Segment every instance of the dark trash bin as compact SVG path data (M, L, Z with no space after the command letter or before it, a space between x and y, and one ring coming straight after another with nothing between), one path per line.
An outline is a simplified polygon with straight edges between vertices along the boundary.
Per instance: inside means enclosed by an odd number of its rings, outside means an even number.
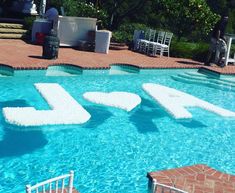
M43 45L43 55L42 53L43 58L50 59L57 59L58 57L59 47L60 41L58 37L56 32L53 30L51 30L50 34L45 37Z

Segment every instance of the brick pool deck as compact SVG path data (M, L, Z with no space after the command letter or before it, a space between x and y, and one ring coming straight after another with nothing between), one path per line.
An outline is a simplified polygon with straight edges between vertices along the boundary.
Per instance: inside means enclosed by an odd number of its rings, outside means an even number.
M195 166L191 166L174 169L162 171L148 173L147 177L151 180L156 179L157 181L158 182L166 185L173 186L182 190L186 191L190 193L235 193L235 176L226 174L218 171L205 165L193 165Z
M97 69L110 68L110 64L125 64L134 65L140 68L188 68L205 69L220 74L231 74L235 75L235 65L231 65L221 68L216 66L208 67L203 66L202 63L188 59L168 57L151 57L138 53L127 50L110 50L109 54L102 54L91 52L80 51L73 48L59 48L59 58L55 60L47 60L42 58L42 47L40 46L30 44L20 40L8 40L0 39L0 65L7 65L12 67L15 69L47 69L48 66L56 64L69 64L81 67L87 69ZM187 167L169 170L147 173L150 179L155 178L161 183L175 186L191 193L235 193L235 176L224 174L209 167L204 165L196 165Z
M231 65L221 68L217 66L211 67L206 67L202 65L202 63L189 59L177 58L169 57L150 57L143 54L138 53L127 50L110 50L109 54L103 54L91 52L80 51L73 48L59 48L59 58L55 60L47 60L42 58L42 47L37 45L33 45L25 42L21 40L12 40L0 39L0 64L11 66L15 69L45 69L49 66L55 64L70 64L78 66L86 69L109 68L111 64L129 64L134 65L141 68L201 68L213 71L222 74L235 74L235 65Z

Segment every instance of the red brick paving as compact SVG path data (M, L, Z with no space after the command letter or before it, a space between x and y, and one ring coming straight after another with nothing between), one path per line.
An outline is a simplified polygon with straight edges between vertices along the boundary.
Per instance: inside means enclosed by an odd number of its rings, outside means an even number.
M223 68L217 67L204 67L201 62L194 61L190 59L167 57L150 57L143 54L138 53L127 50L110 50L108 54L103 54L91 52L81 51L77 50L73 48L59 48L59 58L55 60L48 60L42 58L42 47L37 45L33 45L25 42L21 40L14 40L0 39L0 64L11 66L15 69L46 69L49 65L58 64L70 64L82 67L83 68L109 68L111 64L129 64L134 65L141 68L203 68L207 69L223 74L235 74L235 66L233 65L227 66Z
M193 166L189 166L181 168L167 170L163 171L153 172L148 173L147 177L151 180L155 179L160 183L175 187L181 189L190 193L235 193L235 176L223 173L216 170L205 165L195 165Z

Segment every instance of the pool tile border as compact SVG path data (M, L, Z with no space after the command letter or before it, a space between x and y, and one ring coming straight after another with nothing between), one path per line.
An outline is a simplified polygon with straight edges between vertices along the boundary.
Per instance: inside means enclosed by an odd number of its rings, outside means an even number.
M104 70L111 69L113 65L114 66L118 66L123 67L121 66L128 67L132 67L140 70L143 69L198 69L199 72L206 74L210 74L214 75L218 77L225 75L225 76L232 75L230 76L235 75L235 72L225 71L226 72L220 71L217 70L219 69L216 69L208 67L200 66L202 67L194 66L169 66L156 66L152 67L146 66L141 66L136 64L122 63L112 63L108 65L110 66L104 66L96 67L98 66L91 67L78 65L76 64L64 63L58 62L58 63L53 61L52 63L48 63L48 65L46 66L33 66L35 67L29 66L23 66L25 65L18 67L19 66L14 67L13 65L4 64L0 63L0 69L3 67L9 68L13 70L47 70L49 67L54 66L61 66L59 65L77 67L83 70Z

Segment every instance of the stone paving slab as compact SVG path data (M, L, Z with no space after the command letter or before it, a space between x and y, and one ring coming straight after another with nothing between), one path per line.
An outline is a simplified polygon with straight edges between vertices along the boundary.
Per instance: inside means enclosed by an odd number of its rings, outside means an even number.
M185 167L167 170L147 173L147 176L151 182L154 178L160 183L178 188L182 190L186 191L190 193L235 193L235 176L223 173L216 170L207 166L208 165L199 164L197 165L189 166Z

